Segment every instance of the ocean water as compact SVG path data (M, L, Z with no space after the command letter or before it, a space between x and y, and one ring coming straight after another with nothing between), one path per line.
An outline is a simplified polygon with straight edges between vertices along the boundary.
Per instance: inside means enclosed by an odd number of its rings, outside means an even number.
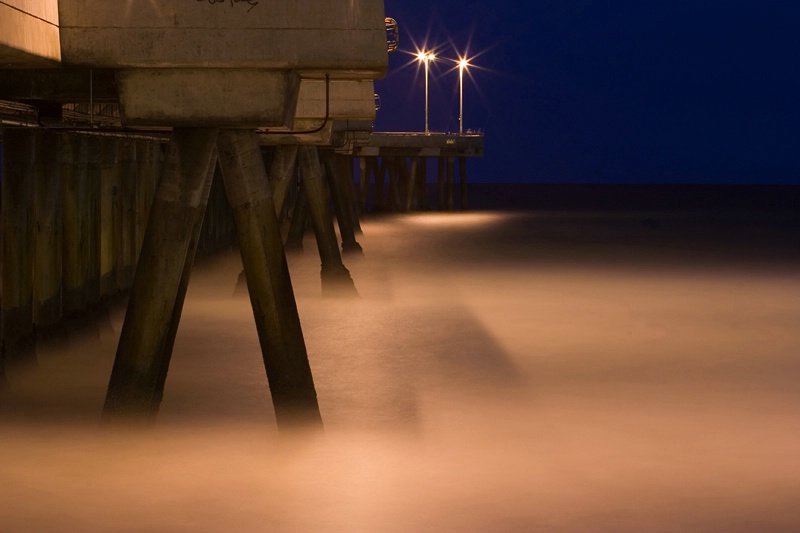
M347 300L321 298L314 236L307 236L305 253L288 258L325 429L314 436L278 434L248 300L231 297L241 263L234 251L205 261L193 273L158 422L151 430L108 430L97 423L124 313L119 308L95 336L40 350L38 370L13 374L0 402L0 529L3 533L74 531L141 532L310 532L483 532L800 531L800 328L800 273L794 231L775 219L721 213L522 211L517 210L372 217L362 222L364 257L345 257L361 297Z

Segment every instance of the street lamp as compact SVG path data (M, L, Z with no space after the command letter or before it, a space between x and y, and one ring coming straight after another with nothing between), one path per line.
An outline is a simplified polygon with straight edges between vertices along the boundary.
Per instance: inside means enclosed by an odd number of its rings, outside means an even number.
M418 60L424 62L425 68L425 134L429 136L428 109L428 83L429 63L435 60L435 54L432 52L420 51L417 55Z
M460 97L459 120L459 135L463 135L463 78L464 72L468 65L468 60L465 58L461 58L458 63L459 69L459 89Z

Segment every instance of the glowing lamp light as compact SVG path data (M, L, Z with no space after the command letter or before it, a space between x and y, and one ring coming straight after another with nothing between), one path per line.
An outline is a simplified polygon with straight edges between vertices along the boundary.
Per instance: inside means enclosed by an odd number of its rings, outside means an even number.
M463 135L463 79L464 71L468 68L469 63L467 58L460 58L458 62L459 72L459 135Z
M429 63L435 60L437 56L432 52L423 50L423 51L418 52L417 56L418 60L424 63L425 67L425 134L430 135L428 116L428 107L429 67Z

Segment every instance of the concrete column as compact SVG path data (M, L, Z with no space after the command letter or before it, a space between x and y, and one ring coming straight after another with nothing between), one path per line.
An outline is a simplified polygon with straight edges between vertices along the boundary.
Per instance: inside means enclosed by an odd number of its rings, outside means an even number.
M35 364L36 360L34 340L33 310L34 226L34 183L37 137L36 130L20 129L5 129L3 133L2 190L0 191L3 235L2 274L2 307L0 311L0 321L2 325L2 358L4 367Z
M466 210L468 206L467 201L467 177L466 162L466 158L460 156L459 160L460 200L460 206L462 210Z
M278 224L256 133L238 130L225 130L220 133L218 143L220 162L229 201L234 212L235 223L263 358L279 427L284 428L300 425L321 426L321 419L311 372ZM312 148L313 155L316 159L316 151Z
M283 211L285 201L288 189L292 181L296 164L298 145L281 145L276 147L269 171L269 182L272 189L272 193L276 214L279 220Z
M454 211L454 157L447 157L446 161L447 171L447 211Z
M360 254L364 252L356 239L352 218L352 213L349 208L349 205L344 193L342 181L344 170L341 158L337 156L332 150L325 150L321 152L325 163L326 175L330 190L336 217L338 224L342 241L342 253L355 253Z
M34 165L36 183L34 184L35 212L35 226L34 297L34 322L37 328L45 328L57 324L62 318L62 189L61 169L59 161L60 135L42 131L37 133L36 154Z
M176 129L172 132L167 159L149 217L105 402L104 414L105 420L152 420L157 413L163 393L163 386L171 355L171 345L180 315L194 246L202 219L212 174L213 157L217 134L215 129Z
M161 368L156 385L156 396L160 402L162 398L170 360L173 349L192 268L199 245L205 214L208 208L210 193L217 164L217 149L214 145L206 170L205 182L200 190L200 196L194 222L190 236L183 269L178 286L169 326L163 345L161 358L162 362Z
M298 161L302 175L302 186L305 191L309 205L309 209L321 260L321 273L323 294L330 295L356 295L356 290L349 272L343 264L338 246L331 216L328 210L327 197L320 163L317 148L312 146L301 146L298 151Z

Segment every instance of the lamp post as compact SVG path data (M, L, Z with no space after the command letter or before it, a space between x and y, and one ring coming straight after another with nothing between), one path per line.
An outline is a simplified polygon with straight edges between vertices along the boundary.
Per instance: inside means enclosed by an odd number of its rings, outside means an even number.
M428 83L429 63L435 59L435 54L432 52L420 51L417 56L418 60L424 62L425 70L425 134L428 135L430 134L429 128L428 115Z
M460 95L459 118L459 135L463 135L463 78L464 72L468 65L468 60L465 58L461 58L458 63L459 69L459 91Z

